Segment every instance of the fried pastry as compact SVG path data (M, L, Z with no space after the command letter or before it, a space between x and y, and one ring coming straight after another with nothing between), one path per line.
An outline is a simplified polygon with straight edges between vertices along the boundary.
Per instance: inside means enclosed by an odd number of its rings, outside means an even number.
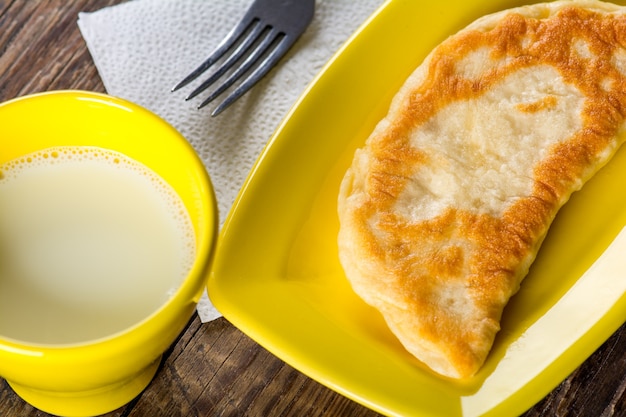
M407 80L393 100L390 109L355 156L341 184L338 201L340 223L339 256L346 275L356 293L381 312L389 327L409 352L435 372L451 378L469 378L482 367L499 329L503 309L526 275L555 216L573 192L577 190L610 159L624 140L626 101L626 8L598 1L578 0L537 4L503 11L481 18L437 46Z

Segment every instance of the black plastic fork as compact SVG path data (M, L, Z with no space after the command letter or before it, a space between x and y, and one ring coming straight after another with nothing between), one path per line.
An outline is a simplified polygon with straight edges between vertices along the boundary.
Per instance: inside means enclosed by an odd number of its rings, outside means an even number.
M207 79L187 96L185 100L190 100L208 88L232 68L234 64L240 62L239 66L198 106L199 109L209 104L241 78L241 82L210 114L215 117L255 85L285 54L310 24L314 14L315 0L255 0L243 17L202 64L176 85L171 91L175 91L188 84L210 68L224 56L223 62ZM230 51L230 55L224 55Z

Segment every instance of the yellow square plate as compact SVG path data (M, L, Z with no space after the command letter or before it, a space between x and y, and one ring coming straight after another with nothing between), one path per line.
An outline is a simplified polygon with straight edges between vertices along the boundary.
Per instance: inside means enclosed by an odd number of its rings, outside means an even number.
M336 200L339 184L356 148L362 145L378 120L385 115L391 98L410 73L436 44L482 15L523 4L512 0L447 0L439 1L393 0L385 3L333 58L299 100L270 141L249 176L223 228L209 283L209 293L213 302L228 320L281 359L323 384L383 414L403 416L442 416L517 415L532 406L566 377L623 323L626 312L626 272L626 259L618 253L626 247L626 195L623 190L626 173L626 149L622 149L611 162L569 201L557 218L527 279L505 310L501 330L485 366L474 379L460 383L439 378L426 370L402 348L377 312L363 303L351 290L338 261L336 238L338 227Z

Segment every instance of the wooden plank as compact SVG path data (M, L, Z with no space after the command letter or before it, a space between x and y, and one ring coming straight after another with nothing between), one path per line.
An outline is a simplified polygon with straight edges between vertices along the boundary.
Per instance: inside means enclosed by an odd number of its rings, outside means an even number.
M307 377L278 359L235 328L223 318L204 324L196 317L169 356L159 374L132 409L130 416L169 416L173 417L226 415L231 416L316 416L337 415L373 417L378 414L332 391Z

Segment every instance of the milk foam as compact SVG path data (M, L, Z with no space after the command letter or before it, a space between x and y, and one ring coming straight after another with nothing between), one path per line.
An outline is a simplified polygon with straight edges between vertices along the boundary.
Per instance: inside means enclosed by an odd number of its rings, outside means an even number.
M176 290L191 268L195 257L195 237L189 216L180 198L172 188L153 171L119 153L92 147L59 147L48 149L18 158L0 166L0 336L33 343L56 344L71 344L104 337L123 330L144 319L161 307Z

